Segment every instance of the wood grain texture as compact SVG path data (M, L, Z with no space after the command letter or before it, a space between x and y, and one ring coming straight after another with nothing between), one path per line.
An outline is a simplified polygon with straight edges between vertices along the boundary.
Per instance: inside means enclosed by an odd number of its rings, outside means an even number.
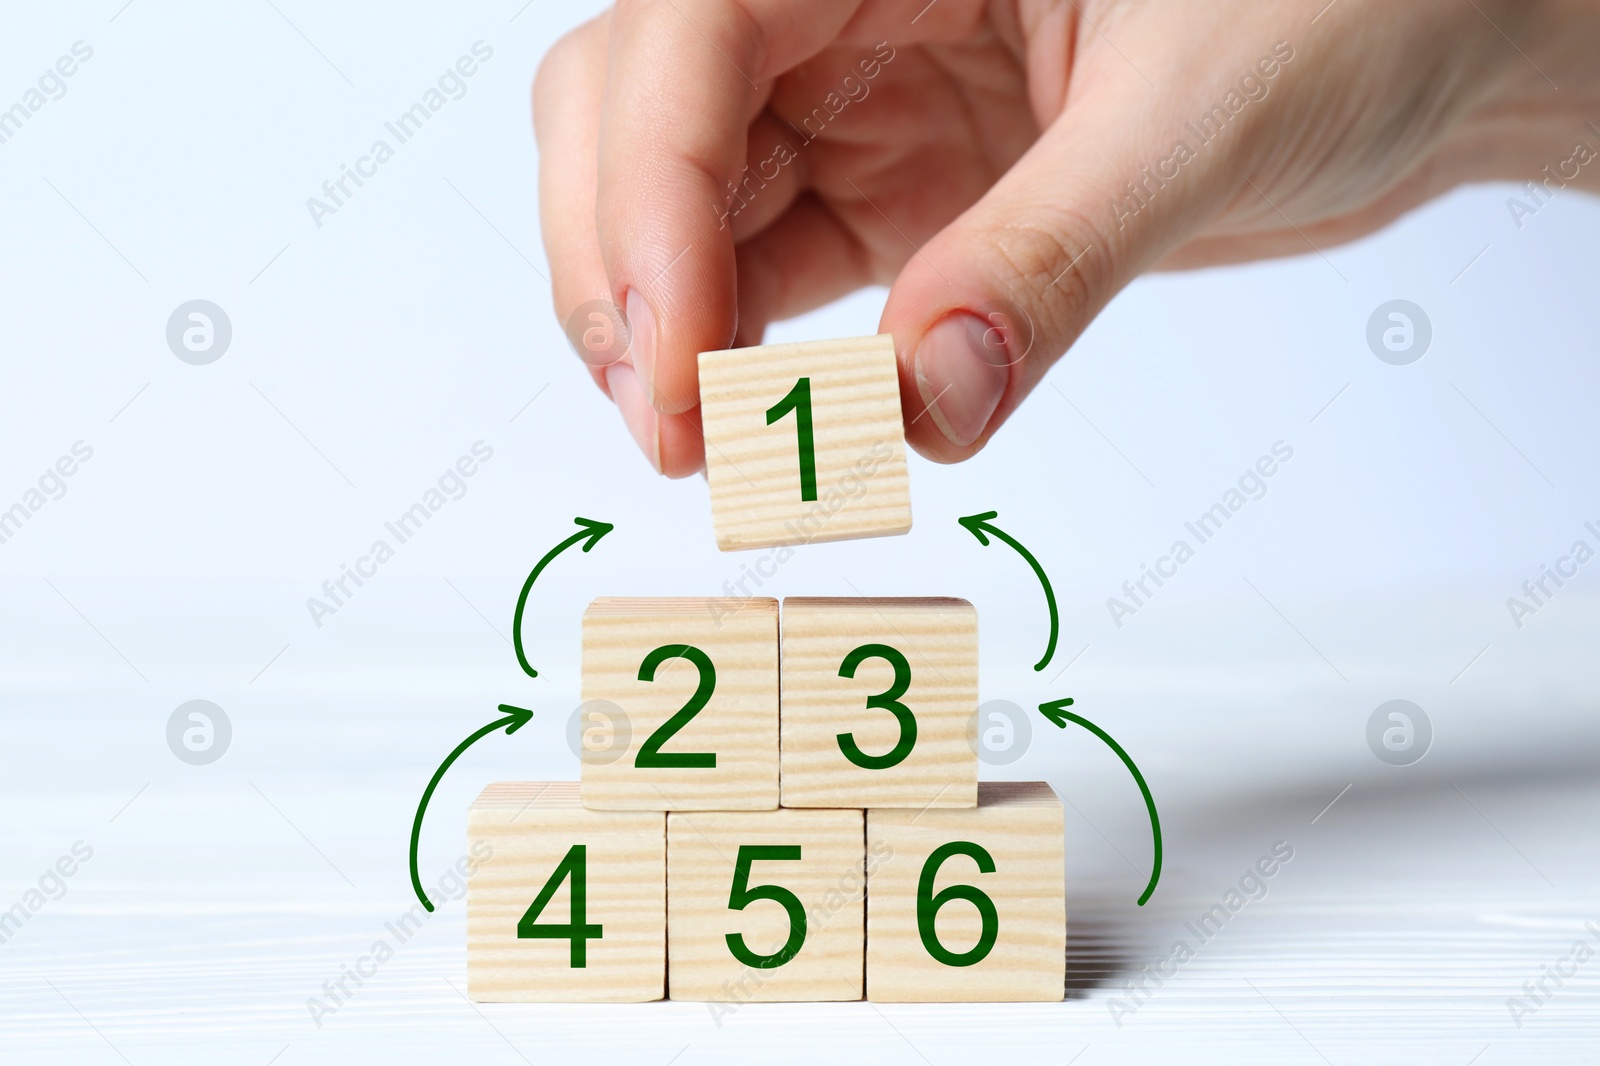
M655 812L601 812L583 808L577 782L493 784L485 788L468 812L469 855L490 851L469 879L467 906L468 996L479 1002L641 1002L665 996L665 817ZM570 848L578 843L586 846L587 922L600 924L603 936L587 941L585 968L571 968L568 940L517 938L517 924ZM566 923L572 883L569 877L553 895L539 921Z
M965 810L868 810L868 853L885 857L869 870L868 909L867 998L879 1002L991 1001L1056 1001L1064 997L1066 920L1063 854L1063 806L1045 782L983 782L978 787L978 807ZM985 849L995 862L993 873L979 873L975 860L958 854L942 863L932 887L934 896L952 884L976 886L993 900L998 918L996 943L985 958L969 966L948 966L934 959L923 945L918 929L917 902L919 878L932 851L949 841L970 841ZM976 906L957 898L938 910L934 924L941 944L957 954L973 948L982 926Z
M976 611L968 601L951 598L787 598L783 606L782 804L787 807L971 807L976 803L978 762L974 740L978 694L978 640ZM915 716L918 736L911 751L898 765L870 770L847 759L838 734L850 733L863 754L881 755L893 749L902 731L892 711L867 707L867 698L887 691L894 676L893 665L878 657L863 660L852 677L839 676L842 662L854 649L869 643L882 643L902 652L911 671L911 683L900 700Z
M722 551L906 533L912 525L898 374L891 336L881 336L753 347L699 354L701 413L716 540ZM782 400L801 377L809 378L815 449L816 500L802 500L795 413L768 425L766 412Z
M597 809L670 810L769 810L778 807L778 730L779 726L778 603L775 599L679 598L638 599L604 598L593 601L582 620L582 696L586 701L604 700L616 705L628 725L616 735L619 751L584 753L582 775L584 805ZM687 704L700 682L700 671L686 658L664 661L650 682L639 680L641 664L655 648L684 643L703 650L715 667L715 688L704 708L662 745L662 753L715 753L716 767L638 767L635 760L646 740Z
M668 936L669 988L671 998L722 1002L855 1000L862 997L864 954L864 812L857 810L780 810L768 812L697 812L668 814ZM737 911L728 907L736 864L741 845L799 845L799 860L765 859L751 863L748 886L776 885L796 893L807 914L805 939L798 953L781 967L750 967L733 956L725 939L728 933L741 933L748 950L768 956L783 947L790 933L789 913L778 901L758 900Z

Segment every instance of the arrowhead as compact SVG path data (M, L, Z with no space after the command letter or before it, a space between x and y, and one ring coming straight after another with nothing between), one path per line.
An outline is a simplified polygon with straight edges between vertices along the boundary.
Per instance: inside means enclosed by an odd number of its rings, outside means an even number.
M995 529L989 522L997 517L997 511L990 511L958 518L959 523L975 536L981 544L986 546L990 543L987 534Z
M615 528L613 524L588 519L581 517L576 517L574 521L586 535L582 543L582 551L587 552L607 534Z
M1064 708L1074 704L1075 700L1071 697L1039 704L1039 711L1049 720L1060 728L1065 728L1068 720Z
M509 736L533 719L534 711L504 704L500 704L498 709L508 716L500 721L507 724L505 731Z

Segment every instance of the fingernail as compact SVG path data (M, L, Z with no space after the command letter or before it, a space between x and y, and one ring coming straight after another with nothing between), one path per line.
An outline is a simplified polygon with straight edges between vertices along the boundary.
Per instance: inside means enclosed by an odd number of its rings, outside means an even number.
M624 363L615 363L605 369L606 381L612 397L638 446L657 473L661 472L659 441L659 415L649 403L634 368Z
M657 405L654 382L655 368L655 346L656 334L653 313L648 303L637 290L630 288L625 296L625 311L629 325L632 362L645 396L653 407Z
M987 322L967 312L955 312L940 320L926 333L915 352L914 363L915 378L928 415L952 444L963 448L981 437L1005 391L1009 371L998 365L993 352L985 349L986 335L993 332Z

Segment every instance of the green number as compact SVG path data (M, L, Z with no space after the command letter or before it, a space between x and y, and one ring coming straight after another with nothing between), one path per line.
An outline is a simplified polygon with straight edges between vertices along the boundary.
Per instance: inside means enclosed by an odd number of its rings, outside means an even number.
M910 666L902 652L890 646L875 643L859 646L847 655L839 670L839 677L853 678L859 665L866 659L878 658L890 663L894 671L892 683L884 692L867 698L866 707L891 711L902 730L898 742L884 755L868 755L860 750L852 733L839 733L836 739L845 757L854 764L869 769L884 769L897 765L909 755L917 739L917 724L913 712L898 700L908 689L912 678Z
M649 653L641 665L638 676L640 681L654 681L657 668L670 659L684 658L699 670L699 685L683 707L666 721L645 740L636 756L635 766L641 768L713 768L717 765L715 752L663 753L660 747L695 717L711 698L716 684L716 670L710 658L699 648L685 644L660 646Z
M948 966L965 967L981 962L992 950L998 936L998 915L992 899L976 886L962 884L950 885L936 895L931 891L940 866L953 855L965 855L975 860L980 873L994 873L996 863L981 845L966 841L952 841L935 849L925 863L920 875L917 894L917 914L918 930L923 946L936 961ZM939 909L951 900L966 900L977 908L981 921L981 930L976 945L962 954L950 951L938 939L935 922Z
M517 924L517 938L522 939L566 939L570 941L570 968L586 968L586 945L588 940L603 938L602 925L587 923L586 845L572 845ZM536 921L563 881L570 876L571 881L568 923L540 923Z
M800 377L788 393L774 405L766 411L766 423L771 426L791 411L795 412L799 471L801 487L801 499L808 502L817 500L814 433L810 393L810 377Z
M803 904L792 891L775 885L759 885L751 889L748 884L752 862L763 860L801 860L801 846L740 845L728 904L730 910L742 910L751 902L764 899L779 902L788 914L790 930L785 944L775 954L763 955L752 951L746 946L742 933L731 933L724 935L729 949L738 961L753 968L770 969L784 965L800 951L807 935L807 920Z

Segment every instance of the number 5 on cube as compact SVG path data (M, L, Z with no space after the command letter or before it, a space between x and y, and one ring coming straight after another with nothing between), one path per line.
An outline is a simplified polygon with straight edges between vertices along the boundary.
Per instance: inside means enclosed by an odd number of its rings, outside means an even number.
M668 814L668 966L671 998L732 1003L749 1001L850 1000L862 996L865 878L862 810L779 810L764 812L685 812Z

